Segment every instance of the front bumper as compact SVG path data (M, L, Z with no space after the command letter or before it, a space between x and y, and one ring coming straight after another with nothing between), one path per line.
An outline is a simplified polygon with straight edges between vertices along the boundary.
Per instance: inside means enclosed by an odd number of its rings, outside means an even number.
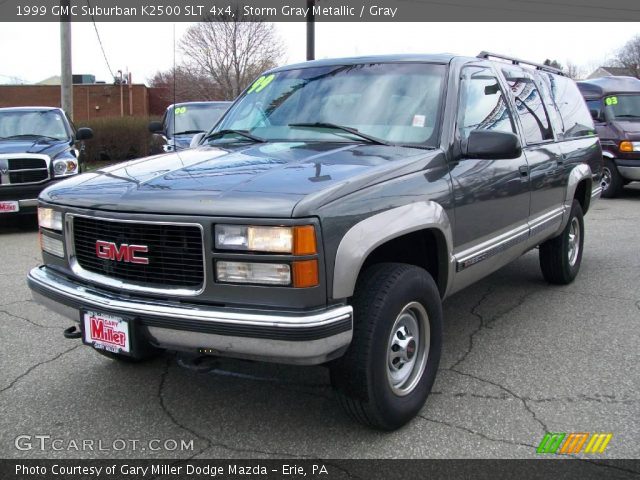
M158 348L196 353L206 349L210 354L283 363L312 365L324 363L342 355L352 340L352 306L345 305L309 312L298 312L230 309L194 304L136 298L82 284L47 267L42 266L32 269L28 276L28 284L36 301L75 321L80 322L80 310L85 309L134 318L139 333L150 343Z
M27 184L23 185L19 184L11 185L3 185L0 189L0 201L18 201L20 207L18 214L25 213L33 213L37 210L38 202L38 197L41 191L59 180L51 180L38 184Z
M640 181L640 160L636 160L616 159L616 165L620 174L624 179L632 181Z

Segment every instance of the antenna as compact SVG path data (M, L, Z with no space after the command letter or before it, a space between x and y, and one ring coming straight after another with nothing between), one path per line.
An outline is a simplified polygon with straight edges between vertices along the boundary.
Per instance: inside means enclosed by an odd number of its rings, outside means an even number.
M175 119L176 114L175 110L176 110L176 54L176 40L175 25L175 21L173 24L173 105L174 105L172 113L173 117L173 128L175 133L176 123L176 117ZM177 150L174 137L174 150L177 151Z

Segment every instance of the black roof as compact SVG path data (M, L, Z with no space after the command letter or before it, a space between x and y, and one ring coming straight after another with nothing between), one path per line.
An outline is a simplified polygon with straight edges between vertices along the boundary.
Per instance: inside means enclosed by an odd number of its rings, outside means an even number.
M611 76L576 82L583 96L590 98L599 98L610 94L623 93L640 93L640 80L634 77L620 76Z

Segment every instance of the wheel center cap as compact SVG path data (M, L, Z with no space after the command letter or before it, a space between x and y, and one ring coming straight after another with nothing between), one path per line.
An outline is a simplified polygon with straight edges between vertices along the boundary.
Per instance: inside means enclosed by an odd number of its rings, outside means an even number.
M406 352L407 357L410 361L414 355L416 350L416 343L414 339L410 340L408 344L407 343Z

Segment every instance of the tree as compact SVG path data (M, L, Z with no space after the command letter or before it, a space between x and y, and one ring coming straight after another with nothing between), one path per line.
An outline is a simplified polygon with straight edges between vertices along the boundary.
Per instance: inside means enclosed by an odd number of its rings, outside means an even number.
M623 46L617 53L616 60L619 65L628 69L631 74L637 78L640 78L640 35L636 35Z
M188 69L199 74L209 76L218 87L224 99L231 100L238 96L259 73L277 65L284 53L284 46L277 34L273 24L264 22L260 17L245 17L238 11L233 15L226 14L210 17L208 21L198 23L188 29L179 44Z
M164 71L157 71L149 81L150 87L162 88L166 92L164 100L170 103L177 102L220 100L224 99L224 96L213 79L206 75L189 70L186 66L178 66L175 70L171 69Z
M561 64L558 61L554 60L547 59L542 63L545 65L562 70L563 68Z
M582 71L580 67L579 67L575 64L567 60L566 64L566 68L564 69L564 73L570 78L574 80L578 80L582 75Z

